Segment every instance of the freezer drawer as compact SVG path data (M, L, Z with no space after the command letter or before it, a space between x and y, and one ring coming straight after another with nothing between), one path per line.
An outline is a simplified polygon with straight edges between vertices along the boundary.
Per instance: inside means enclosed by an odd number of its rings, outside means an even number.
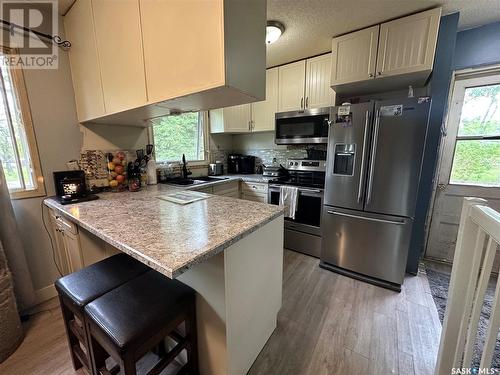
M401 285L403 283L413 221L411 219L335 208L328 206L324 206L323 213L323 243L321 257L322 261L337 267L366 276Z

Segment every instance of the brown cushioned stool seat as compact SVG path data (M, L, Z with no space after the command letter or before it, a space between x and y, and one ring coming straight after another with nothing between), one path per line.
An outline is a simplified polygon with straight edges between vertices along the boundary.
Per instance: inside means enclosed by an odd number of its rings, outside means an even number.
M195 300L195 293L193 289L179 281L170 279L155 271L149 271L89 303L85 308L86 322L90 340L90 345L95 373L107 373L121 369L122 374L135 374L137 361L147 353L163 344L163 340L168 336L174 340L175 344L171 350L163 354L150 373L158 373L164 368L182 351L186 348L187 356L187 363L183 366L181 371L197 375L197 350ZM109 354L118 365L115 369L107 370L104 361ZM186 330L183 336L178 330L184 321Z
M65 324L73 365L76 370L83 366L91 373L91 361L89 356L88 339L84 321L84 307L88 303L119 286L147 272L150 268L125 254L117 254L59 279L55 283L56 290L58 291L63 318Z

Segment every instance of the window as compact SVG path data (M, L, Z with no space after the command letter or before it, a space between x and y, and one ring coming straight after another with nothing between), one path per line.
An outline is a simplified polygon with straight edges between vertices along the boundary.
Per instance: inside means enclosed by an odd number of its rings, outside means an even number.
M186 159L190 161L205 161L205 153L206 149L205 144L207 138L205 132L206 117L206 112L191 112L167 116L152 120L153 126L153 135L155 148L156 162L180 161L182 157L182 153L186 155Z
M2 163L8 187L12 198L25 198L45 195L45 191L34 133L31 119L31 115L24 80L22 69L9 69L0 65L0 159ZM15 54L14 50L3 48L0 52L4 54Z
M451 184L487 186L495 186L500 187L500 83L465 88L456 141L450 180Z

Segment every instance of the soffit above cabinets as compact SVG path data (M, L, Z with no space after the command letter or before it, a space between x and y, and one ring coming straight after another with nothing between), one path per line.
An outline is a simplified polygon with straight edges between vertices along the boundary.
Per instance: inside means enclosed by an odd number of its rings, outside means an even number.
M272 67L331 51L331 41L332 37L347 33L420 11L440 6L443 6L443 15L460 12L459 30L461 30L482 25L500 20L500 0L363 0L267 0L267 19L280 20L285 26L285 31L278 41L267 46L267 67Z

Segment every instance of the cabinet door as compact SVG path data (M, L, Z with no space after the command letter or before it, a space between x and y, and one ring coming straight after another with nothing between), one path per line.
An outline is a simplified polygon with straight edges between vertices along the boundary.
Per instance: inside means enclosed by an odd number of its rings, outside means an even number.
M225 84L224 56L224 2L220 0L196 0L184 1L150 0L140 0L142 27L144 39L144 57L149 100L155 102L198 92Z
M223 108L223 112L224 124L225 132L232 133L250 132L251 110L251 104L244 104L242 105Z
M95 26L95 32L101 68L102 84L106 109L106 113L112 113L143 105L147 103L145 80L141 26L138 0L101 0L92 2Z
M266 70L266 100L260 102L252 103L251 107L252 123L252 130L256 132L261 131L274 131L275 127L275 113L278 112L278 105L279 73L278 68L274 68Z
M366 80L373 78L375 73L377 53L377 47L379 31L379 25L372 27L338 37L333 39L332 44L331 86Z
M70 272L74 272L79 270L84 267L84 262L81 249L78 235L74 235L68 231L64 231L63 234L65 247L69 265L70 269Z
M306 60L301 61L279 67L279 99L278 112L295 111L304 109L305 76L305 72Z
M331 65L331 59L332 53L308 59L306 60L306 83L305 108L316 108L335 105L335 93L330 85Z
M71 40L72 44L69 54L71 68L71 72L75 97L78 120L83 121L96 118L101 116L105 113L105 109L102 89L99 62L94 31L94 26L91 0L78 0L71 8L64 18L64 24L68 40Z
M425 71L429 72L432 70L441 12L441 8L437 8L382 24L380 28L380 37L378 50L377 67L377 78L381 77Z

